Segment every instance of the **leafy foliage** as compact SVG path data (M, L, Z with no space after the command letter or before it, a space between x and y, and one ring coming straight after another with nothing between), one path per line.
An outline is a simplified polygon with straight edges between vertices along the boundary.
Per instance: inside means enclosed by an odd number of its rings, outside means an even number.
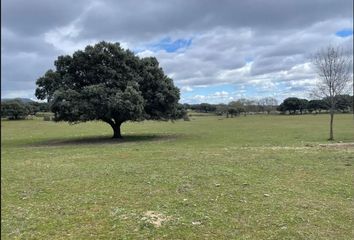
M327 110L328 108L326 102L323 100L310 100L307 105L308 110L311 112L321 112L321 110Z
M116 137L120 137L120 125L127 120L138 121L146 119L163 120L176 119L182 114L178 102L180 96L178 88L174 86L172 79L165 75L156 58L151 57L142 59L136 56L129 50L122 49L118 43L101 42L93 46L87 46L84 51L78 50L71 56L59 56L55 63L56 69L47 71L44 76L37 80L36 96L40 99L48 99L56 121L81 122L93 120L101 120L110 124L114 130Z
M295 114L298 109L299 111L301 104L301 100L298 98L294 97L290 97L288 98L287 98L279 105L278 110L282 112L284 112L288 111L293 114Z
M353 107L353 96L347 95L348 94L344 95L338 95L334 98L336 98L336 103L335 108L340 111L345 112L349 112Z
M29 112L28 109L24 103L18 100L9 100L11 101L2 102L1 105L1 117L4 117L9 119L10 120L16 120L23 119L27 116Z

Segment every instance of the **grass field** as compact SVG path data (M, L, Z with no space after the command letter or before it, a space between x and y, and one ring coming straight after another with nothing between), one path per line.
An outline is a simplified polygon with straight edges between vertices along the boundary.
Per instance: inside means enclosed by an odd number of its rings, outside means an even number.
M124 141L110 139L112 132L107 124L96 122L73 125L35 120L1 122L1 201L1 239L317 239L354 239L354 196L354 146L321 146L328 137L328 116L252 116L224 119L213 117L192 116L192 121L127 123L123 125ZM354 124L352 115L335 115L335 137L337 141L354 142Z

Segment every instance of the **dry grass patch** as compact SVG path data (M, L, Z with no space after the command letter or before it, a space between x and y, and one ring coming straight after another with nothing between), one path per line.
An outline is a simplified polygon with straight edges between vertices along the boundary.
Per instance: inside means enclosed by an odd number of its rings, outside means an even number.
M335 148L339 148L341 149L346 148L350 148L354 149L354 142L351 142L347 143L338 143L322 144L318 145L322 147Z
M161 227L163 223L171 220L173 218L170 216L165 216L164 214L154 211L147 211L144 213L144 217L141 220L145 221L151 224L155 227L157 228Z

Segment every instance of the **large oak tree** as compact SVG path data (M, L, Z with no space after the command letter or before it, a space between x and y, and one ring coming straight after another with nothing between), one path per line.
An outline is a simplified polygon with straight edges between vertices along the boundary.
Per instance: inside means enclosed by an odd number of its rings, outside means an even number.
M179 90L170 78L165 75L156 58L151 57L145 58L140 58L130 51L120 47L119 43L101 42L93 46L87 46L84 51L78 50L71 56L59 56L55 63L55 70L48 70L42 77L37 80L37 88L35 94L38 99L47 99L54 114L54 121L67 121L72 123L96 120L101 120L109 124L114 132L114 138L121 138L121 124L127 121L138 121L146 119L163 120L175 119L181 116L178 102L180 95Z

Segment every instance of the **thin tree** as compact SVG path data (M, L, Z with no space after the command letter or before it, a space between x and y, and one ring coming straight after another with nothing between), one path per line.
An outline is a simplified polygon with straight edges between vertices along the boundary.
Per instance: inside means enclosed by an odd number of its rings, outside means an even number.
M266 111L268 115L273 109L274 111L276 107L278 103L278 102L275 98L271 97L267 97L263 98L258 101L258 105L260 109L262 112Z
M329 108L330 116L330 127L329 140L334 140L333 127L334 115L336 108L336 104L338 99L336 96L343 94L347 91L349 87L349 83L352 77L352 60L350 56L345 54L342 48L329 45L329 46L318 51L312 58L312 62L316 70L320 80L313 93L317 97L324 98L327 102Z

